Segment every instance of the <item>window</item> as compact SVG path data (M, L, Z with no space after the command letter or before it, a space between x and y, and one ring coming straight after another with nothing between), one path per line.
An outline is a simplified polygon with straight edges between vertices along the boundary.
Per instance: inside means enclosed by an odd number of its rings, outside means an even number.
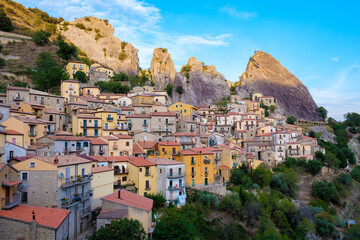
M195 162L194 157L191 157L191 164L195 164Z
M87 129L83 129L83 136L87 136ZM96 128L95 130L97 130Z
M94 136L98 136L98 129L94 129Z
M145 170L145 174L148 175L149 175L150 171L149 172L149 167L146 167Z
M158 122L161 122L161 118L158 118Z
M186 113L186 111L188 110L184 109L184 113Z
M126 142L126 146L129 146L129 142Z
M13 159L14 155L14 151L9 151L9 155L10 159Z
M76 68L76 64L73 64L73 68Z
M139 168L139 171L142 172L142 168Z
M21 201L22 203L26 203L28 200L28 196L27 192L22 192L21 195Z
M149 180L146 180L146 189L150 189Z
M37 101L37 96L34 96L34 101Z
M59 104L60 102L60 100L58 99L56 99L56 103Z
M81 171L81 176L84 177L85 175L85 168L82 168Z
M88 142L84 142L83 145L83 147L88 147L89 142L88 144Z
M36 166L35 162L30 162L29 167L31 168L35 168Z
M124 182L127 181L127 177L122 177L122 181Z
M160 173L162 173L162 169L160 169Z
M161 125L160 126L159 124L158 129L161 130Z
M179 179L179 187L183 186L182 185L182 181L183 180Z
M21 180L23 181L27 181L29 178L29 173L27 172L21 172Z
M104 129L108 129L108 123L104 123Z
M79 67L82 71L83 68L83 65L81 64L80 63Z

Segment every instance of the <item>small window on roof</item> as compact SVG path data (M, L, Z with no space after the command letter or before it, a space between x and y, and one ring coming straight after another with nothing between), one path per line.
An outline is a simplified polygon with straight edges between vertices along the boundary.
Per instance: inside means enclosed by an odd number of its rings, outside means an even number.
M34 162L30 162L29 167L31 168L35 168L36 167L36 163Z

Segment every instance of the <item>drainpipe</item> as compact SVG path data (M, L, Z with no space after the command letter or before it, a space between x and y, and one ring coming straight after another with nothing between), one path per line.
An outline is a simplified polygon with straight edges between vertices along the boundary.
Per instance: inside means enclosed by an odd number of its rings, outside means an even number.
M33 221L32 219L33 226L33 230L34 238L32 239L36 240L36 224L35 213L33 209L32 214Z

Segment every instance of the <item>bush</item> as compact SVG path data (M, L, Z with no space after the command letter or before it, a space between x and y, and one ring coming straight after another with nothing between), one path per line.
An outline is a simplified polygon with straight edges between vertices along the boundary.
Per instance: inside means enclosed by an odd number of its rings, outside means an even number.
M121 62L122 61L126 59L127 57L127 55L124 50L122 50L119 55L118 58Z
M48 41L48 36L42 31L36 31L32 36L32 38L36 45L41 46L43 46L48 43L49 39Z
M316 138L316 133L312 130L311 130L308 132L309 136L309 137Z
M322 168L322 163L317 160L309 160L307 163L305 168L306 172L307 172L314 176L318 174L318 172L319 174Z
M297 119L293 116L289 116L286 121L288 124L295 124L295 123Z
M353 183L352 178L351 176L343 173L341 173L336 179L338 182L344 185L349 188L352 187Z
M152 193L149 194L145 193L144 196L153 200L153 207L155 208L159 208L164 207L164 205L166 201L166 199L163 194L159 193L155 194L150 194Z
M355 180L360 181L360 166L357 166L353 168L351 172L351 175Z
M87 82L87 78L85 73L82 71L78 71L73 75L74 79L75 79L82 83L86 83Z
M219 203L217 198L216 195L209 193L205 192L201 192L198 197L198 199L197 201L203 205L206 206L210 207L212 209L216 209L218 207Z
M352 126L352 127L349 128L349 132L351 132L353 134L357 134L358 133L357 128Z
M0 8L0 30L3 31L10 32L14 30L14 25L13 27L11 19L6 15L6 14L3 8Z
M4 58L0 58L0 68L2 68L6 66L6 60Z
M291 168L295 167L297 164L297 160L295 158L287 157L286 156L284 163L286 167Z
M230 195L224 196L221 200L219 205L219 209L228 213L232 215L233 217L238 218L241 216L241 201L238 195L238 194L233 193Z
M66 43L63 39L60 39L58 42L59 49L56 52L56 54L60 57L65 60L67 60L71 58L75 58L77 54L77 50L75 46L74 45L70 45Z
M321 181L314 181L312 185L312 195L316 197L318 197L326 202L332 202L336 204L340 202L340 201L336 188L333 183L329 183L327 180L323 180Z
M174 86L170 84L168 84L165 89L165 90L170 97L172 97L172 93L173 89Z
M77 28L85 30L86 28L83 23L76 23L75 25Z
M252 176L252 180L258 184L262 187L265 187L269 185L272 178L272 174L270 170L266 168L262 165L260 165L254 170Z
M179 94L181 94L179 95L183 94L184 91L182 86L180 85L177 86L175 91Z
M318 108L318 110L320 117L324 119L324 121L327 117L327 114L328 112L325 108L321 106L321 107Z
M270 187L281 192L281 193L286 194L288 193L289 189L286 183L282 174L277 174L275 175L274 175L270 183Z
M336 226L332 223L328 223L327 220L323 219L321 219L317 218L316 220L315 218L316 230L317 234L318 234L323 237L331 237L335 239L337 237L338 233L337 229L336 231Z
M315 158L320 161L323 162L325 161L325 155L320 151L316 151L315 154Z

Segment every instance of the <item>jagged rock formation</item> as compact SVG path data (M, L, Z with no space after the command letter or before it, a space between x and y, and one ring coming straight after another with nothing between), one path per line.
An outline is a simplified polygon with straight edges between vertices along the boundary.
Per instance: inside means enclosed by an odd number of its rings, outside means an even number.
M246 89L243 88L239 86L236 86L235 91L237 94L238 95L239 95L241 99L247 98L251 97L250 96Z
M90 59L105 66L112 68L116 72L122 72L133 75L138 74L139 70L139 65L138 50L132 44L124 42L114 36L114 29L112 25L107 22L107 20L99 19L95 17L86 17L73 20L69 25L65 24L59 24L59 28L65 39L70 41L87 54Z
M240 76L240 80L243 87L250 95L257 92L266 95L274 96L278 100L277 103L281 111L287 115L292 115L298 118L308 120L319 120L319 114L318 116L317 106L307 88L303 85L301 81L297 78L284 67L274 58L269 54L258 50L250 59L245 72Z
M167 49L161 48L155 48L153 53L153 57L151 63L151 72L155 86L159 89L164 89L167 85L169 83L173 85L174 83L176 72L175 66Z
M173 102L180 101L197 106L202 105L214 104L221 100L222 98L230 95L230 91L229 86L225 78L221 73L217 72L216 67L212 65L208 66L203 65L202 62L198 61L195 57L191 57L188 61L188 64L182 67L182 71L177 73L176 72L175 81L173 95ZM176 91L177 86L183 86L183 94L179 95Z

